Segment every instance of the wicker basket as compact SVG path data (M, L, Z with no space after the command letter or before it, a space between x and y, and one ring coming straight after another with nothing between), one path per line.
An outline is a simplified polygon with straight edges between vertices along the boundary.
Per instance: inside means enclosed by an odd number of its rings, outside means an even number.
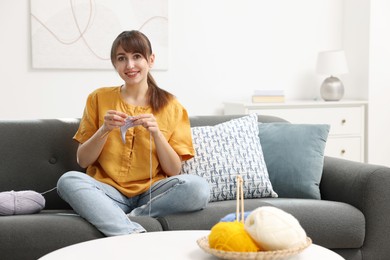
M217 250L209 247L208 237L206 236L197 240L198 245L206 252L211 254L222 259L241 260L254 260L252 259L261 260L273 260L285 258L291 256L298 254L312 244L312 241L308 236L306 240L306 244L302 245L303 246L288 249L271 251L247 252L236 252Z
M308 237L306 239L306 243L303 245L298 247L281 250L268 251L248 252L236 252L226 251L214 249L209 247L208 235L197 240L198 245L206 252L223 259L242 260L250 260L254 259L259 260L271 260L284 258L298 254L308 247L312 244L312 240ZM244 223L244 205L243 186L243 182L242 178L239 174L237 177L237 195L236 220ZM241 219L238 217L241 216Z

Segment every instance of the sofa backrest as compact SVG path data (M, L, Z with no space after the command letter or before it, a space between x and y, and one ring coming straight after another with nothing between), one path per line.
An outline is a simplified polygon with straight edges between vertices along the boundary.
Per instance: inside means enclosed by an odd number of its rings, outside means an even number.
M44 119L40 120L0 121L0 191L18 190L33 190L40 193L54 188L59 177L68 170L82 170L78 165L76 161L76 151L78 144L72 138L76 131L79 123L78 119ZM68 204L60 199L55 190L44 195L46 202L46 208L51 209L58 209L69 208Z
M55 187L60 176L66 172L72 170L84 171L77 163L76 158L77 142L72 140L72 138L77 130L79 123L79 119L43 119L41 120L17 120L13 121L5 120L0 120L0 192L13 190L17 191L24 190L33 190L41 193L49 190ZM240 116L237 115L233 116L195 116L190 118L191 126L214 125ZM56 194L58 193L54 190L43 195L46 200L46 209L66 209L71 208ZM266 122L285 121L279 118L267 116L259 116L259 122Z
M229 120L245 116L246 115L204 115L202 116L191 116L190 118L190 122L192 127L210 125L211 126L228 121ZM263 123L278 122L287 122L287 121L281 118L273 116L262 115L258 115L258 121Z

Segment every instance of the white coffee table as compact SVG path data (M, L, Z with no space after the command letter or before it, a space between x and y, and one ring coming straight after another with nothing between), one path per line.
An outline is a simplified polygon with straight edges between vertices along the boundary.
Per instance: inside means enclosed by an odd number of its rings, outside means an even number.
M39 260L58 260L83 259L105 260L109 259L122 260L134 259L153 260L157 259L162 260L166 259L173 260L209 260L218 258L203 251L198 245L196 241L200 238L208 235L211 231L165 231L163 232L154 232L104 238L89 241L69 246L55 251L44 256ZM322 260L342 260L343 258L332 251L320 246L312 244L312 245L299 254L292 257L286 258L286 260Z

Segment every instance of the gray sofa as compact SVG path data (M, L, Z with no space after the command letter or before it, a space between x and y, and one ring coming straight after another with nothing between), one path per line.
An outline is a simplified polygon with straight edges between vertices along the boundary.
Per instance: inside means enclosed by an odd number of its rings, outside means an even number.
M390 259L390 241L387 236L390 232L390 169L386 167L360 163L333 158L325 157L322 180L320 186L322 200L277 198L245 199L245 210L249 211L263 205L273 205L294 215L315 243L335 251L347 259L370 259L375 260ZM38 120L0 121L0 191L19 190L31 190L43 192L55 187L58 178L67 171L80 169L76 162L75 155L77 144L71 140L79 124L78 119L48 119ZM0 216L0 258L5 260L12 259L36 259L49 252L73 244L103 237L103 235L90 224L75 214L67 204L59 198L56 191L45 193L46 205L44 210L37 214L26 215ZM206 209L198 212L166 216L156 219L145 217L132 218L151 232L169 230L208 230L224 216L235 211L236 201L210 202ZM191 126L213 125L239 116L200 116L191 118ZM259 116L259 121L264 123L284 120L267 116Z

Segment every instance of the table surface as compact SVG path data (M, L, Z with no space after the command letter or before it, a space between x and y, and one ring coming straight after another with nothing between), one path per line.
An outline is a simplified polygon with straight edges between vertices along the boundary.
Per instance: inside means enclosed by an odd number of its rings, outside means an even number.
M89 259L99 260L102 259L113 259L117 260L140 259L149 260L153 259L186 260L216 260L218 258L203 251L198 245L196 241L200 238L208 235L211 231L165 231L163 232L154 232L102 238L89 241L69 246L52 252L40 258L40 260ZM313 244L299 254L285 259L292 260L310 260L314 259L319 260L339 260L344 259L332 251L317 245Z

